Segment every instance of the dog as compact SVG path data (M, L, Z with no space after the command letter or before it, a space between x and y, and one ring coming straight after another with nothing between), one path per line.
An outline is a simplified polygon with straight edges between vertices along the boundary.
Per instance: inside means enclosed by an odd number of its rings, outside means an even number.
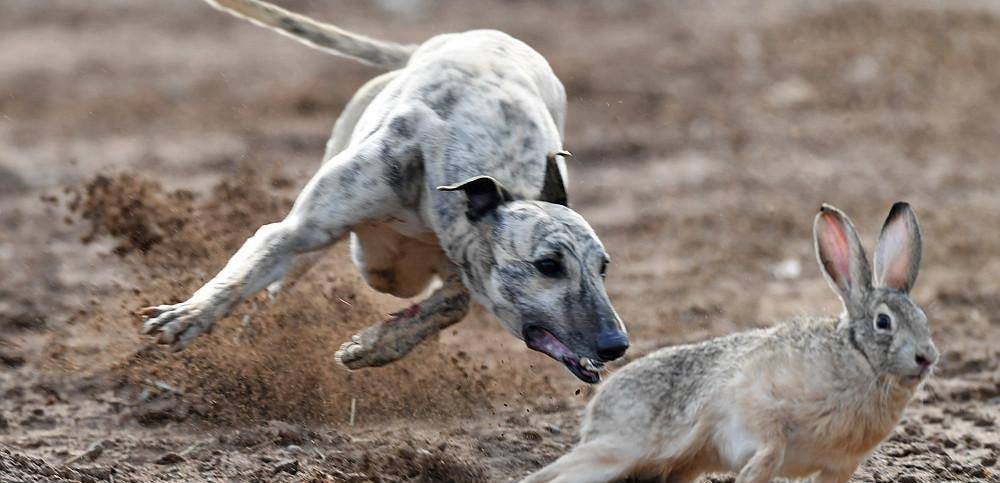
M277 289L283 276L300 274L317 261L316 253L350 234L353 261L371 288L403 298L417 296L438 279L442 283L425 300L361 331L337 350L336 359L349 369L380 366L399 359L423 340L463 319L472 300L482 305L515 337L559 362L584 383L598 383L605 363L623 356L629 345L626 329L607 296L604 283L610 258L592 227L568 205L563 139L566 101L564 88L542 55L514 37L492 29L438 35L417 46L370 39L257 0L206 0L210 5L320 49L389 70L365 84L349 102L336 123L320 169L304 187L284 220L258 228L219 273L183 303L143 308L144 331L175 350L184 349L243 300L266 288Z

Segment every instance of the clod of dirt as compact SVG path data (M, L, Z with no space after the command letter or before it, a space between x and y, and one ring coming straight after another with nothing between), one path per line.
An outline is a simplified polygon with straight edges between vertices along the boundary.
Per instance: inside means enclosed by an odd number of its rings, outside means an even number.
M366 451L358 471L370 475L376 475L388 481L400 481L455 483L463 483L487 481L485 470L480 464L463 459L455 454L445 445L432 448L416 448L411 441L408 445Z
M156 464L161 465L171 465L183 462L185 461L185 458L178 454L173 452L168 452L159 457L155 462Z
M174 421L183 421L188 415L183 405L172 399L161 399L139 404L133 411L133 416L140 425L147 426L161 425L167 422Z
M180 230L184 223L183 214L178 211L183 202L193 197L191 193L183 190L164 192L157 183L127 175L121 175L115 178L99 176L85 186L83 195L79 194L70 204L70 208L80 214L82 218L91 222L91 231L83 236L83 241L88 242L101 235L109 235L123 240L115 249L116 254L123 255L134 250L145 252L163 240L164 236Z
M46 326L46 319L42 312L35 308L33 304L24 304L28 306L9 310L0 311L0 329L7 331L30 330L43 330Z
M21 354L12 350L0 347L0 363L10 368L18 368L22 366L26 363L25 357Z
M287 460L277 463L274 468L274 473L286 473L294 475L298 473L300 469L299 461L292 459L291 460Z
M280 421L274 420L268 422L267 430L270 434L272 442L276 445L280 446L301 445L318 436L313 432L306 429L301 426L287 423Z
M108 442L103 440L92 443L85 451L79 455L65 462L65 466L82 460L87 461L92 461L98 458L103 453L104 449Z

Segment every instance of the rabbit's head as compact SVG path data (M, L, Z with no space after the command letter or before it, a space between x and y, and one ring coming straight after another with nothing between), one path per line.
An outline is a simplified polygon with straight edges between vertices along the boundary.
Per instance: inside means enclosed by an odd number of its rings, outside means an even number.
M926 315L908 296L917 278L922 250L921 236L917 218L907 203L898 202L893 205L881 231L875 252L875 269L874 278L856 231L848 217L832 206L824 204L814 221L814 238L817 257L824 276L843 301L846 313L842 323L854 348L862 353L876 372L893 376L906 385L922 382L938 358L938 352L931 338Z

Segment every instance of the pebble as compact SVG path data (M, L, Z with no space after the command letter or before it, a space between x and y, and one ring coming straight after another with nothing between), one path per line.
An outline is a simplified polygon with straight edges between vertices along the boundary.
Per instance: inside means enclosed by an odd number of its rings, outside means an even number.
M171 465L179 463L185 461L183 457L178 454L173 452L170 452L163 455L155 461L156 464L163 465Z
M298 473L300 469L299 461L292 459L288 460L282 461L276 464L274 468L274 472L278 473L282 472L291 474L293 475Z

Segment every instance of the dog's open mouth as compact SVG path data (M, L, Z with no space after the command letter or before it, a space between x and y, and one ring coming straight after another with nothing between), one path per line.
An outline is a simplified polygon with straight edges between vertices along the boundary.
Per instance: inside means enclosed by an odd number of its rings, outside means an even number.
M530 349L541 352L558 361L562 362L570 372L574 374L580 380L589 384L597 384L600 380L600 371L604 368L604 363L585 357L579 357L550 332L538 326L528 326L523 331L523 337L526 344Z

